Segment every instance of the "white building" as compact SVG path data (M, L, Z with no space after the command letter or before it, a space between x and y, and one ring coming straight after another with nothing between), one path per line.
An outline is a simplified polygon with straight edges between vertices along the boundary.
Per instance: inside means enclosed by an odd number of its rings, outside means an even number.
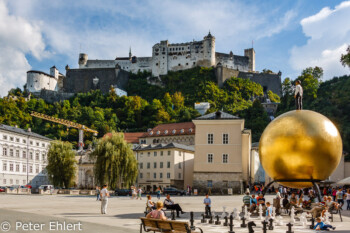
M23 185L30 185L35 188L43 184L47 184L49 183L46 170L47 162L47 154L51 139L32 132L29 130L25 130L15 127L0 124L0 186Z

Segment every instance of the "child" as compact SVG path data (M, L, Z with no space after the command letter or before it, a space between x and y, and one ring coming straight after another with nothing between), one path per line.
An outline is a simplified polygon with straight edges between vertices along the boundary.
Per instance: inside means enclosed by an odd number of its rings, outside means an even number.
M267 202L266 205L267 206L266 213L266 220L273 218L272 217L272 208L270 202Z
M322 222L320 217L319 217L317 218L316 219L317 223L314 228L314 230L318 231L321 230L328 230L328 228L332 228L334 231L336 228L330 225L327 225Z
M205 209L205 215L207 216L211 216L211 199L209 198L209 194L206 194L206 198L204 199Z

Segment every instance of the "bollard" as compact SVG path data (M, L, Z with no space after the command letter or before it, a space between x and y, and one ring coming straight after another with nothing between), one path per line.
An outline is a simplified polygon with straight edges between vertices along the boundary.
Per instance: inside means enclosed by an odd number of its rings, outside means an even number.
M315 225L315 220L312 216L311 221L310 229L314 229Z
M224 222L223 226L228 226L228 217L226 215L224 218L225 222Z
M268 230L273 230L274 228L273 224L273 220L271 217L269 220L270 225L269 223Z
M221 221L219 219L219 215L216 215L216 219L218 220L215 221L215 225L220 225L221 223Z
M267 231L267 225L268 223L265 219L263 222L262 220L263 227L262 231L263 229L263 233L266 233Z
M194 215L192 211L190 213L190 224L191 222L190 228L191 230L195 230L194 221Z
M293 224L291 223L289 223L285 226L288 226L288 231L285 232L288 233L294 233L294 231L292 231L292 228Z
M249 233L254 233L253 226L256 226L255 222L251 221L252 222L248 222L248 227Z
M247 227L246 223L245 222L246 218L244 216L241 218L242 222L241 227L243 228Z
M202 223L207 223L207 220L205 218L205 214L202 214L201 224Z
M230 233L235 233L233 230L233 215L230 216L230 221L229 228L230 226L230 231L227 232Z
M209 224L213 224L214 223L213 219L213 215L210 216Z

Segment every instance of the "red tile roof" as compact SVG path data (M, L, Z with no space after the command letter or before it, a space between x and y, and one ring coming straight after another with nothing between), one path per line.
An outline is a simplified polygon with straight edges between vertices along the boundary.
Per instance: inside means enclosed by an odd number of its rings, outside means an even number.
M158 125L148 132L144 133L145 134L141 137L150 137L169 136L189 135L194 135L195 133L195 126L193 122L181 122L183 123L178 123L162 124Z

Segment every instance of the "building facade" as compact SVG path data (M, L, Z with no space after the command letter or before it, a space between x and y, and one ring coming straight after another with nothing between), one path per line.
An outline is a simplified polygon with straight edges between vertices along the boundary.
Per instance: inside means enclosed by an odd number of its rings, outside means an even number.
M188 185L192 186L193 175L194 149L193 147L175 143L168 143L170 144L142 145L134 149L134 152L139 164L139 175L137 181L137 185L148 191L155 191L159 187L163 188L166 187L175 187L179 189L185 189Z
M0 186L23 185L30 185L35 188L41 185L49 184L49 182L46 170L47 162L47 154L51 139L32 132L30 130L25 130L15 127L4 125L0 125Z
M244 129L244 119L219 111L196 118L193 122L196 128L194 166L193 181L193 188L198 190L199 193L204 193L210 191L214 193L227 193L228 189L232 189L235 193L241 192L244 186L249 183L250 177L250 162L251 140L251 131Z
M160 124L144 133L139 139L140 144L157 144L161 143L168 144L172 142L189 146L194 145L195 140L195 125L191 122L184 122L180 123Z

